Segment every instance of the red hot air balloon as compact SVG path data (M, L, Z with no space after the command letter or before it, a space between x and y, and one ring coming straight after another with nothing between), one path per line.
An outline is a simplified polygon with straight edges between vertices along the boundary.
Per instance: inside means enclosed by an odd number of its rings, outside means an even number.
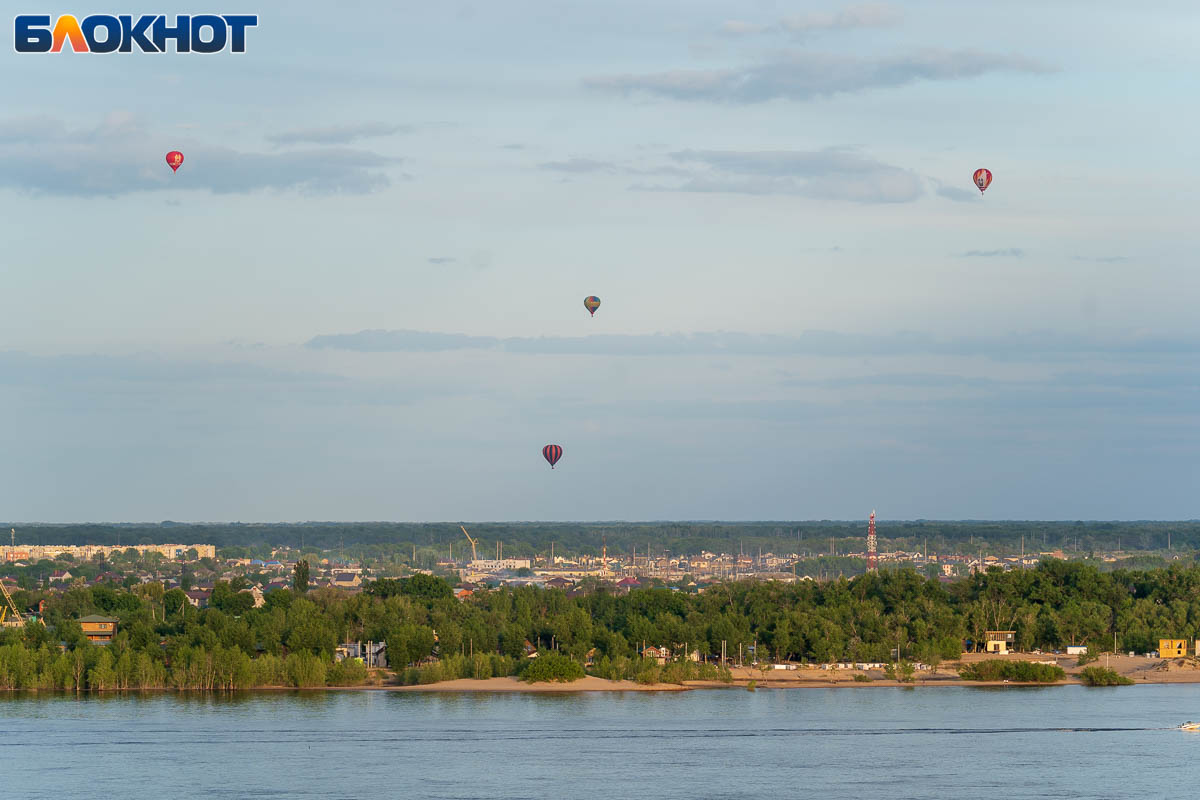
M184 161L184 155L179 151L172 151L166 154L166 162L172 169L174 173Z
M596 296L587 296L584 301L585 308L589 311L592 317L601 304L600 298Z
M553 444L549 444L543 447L542 452L543 456L553 469L555 464L559 461L563 453L563 447Z
M981 194L986 190L992 181L992 174L990 170L982 168L975 171L973 177L974 184L980 189Z

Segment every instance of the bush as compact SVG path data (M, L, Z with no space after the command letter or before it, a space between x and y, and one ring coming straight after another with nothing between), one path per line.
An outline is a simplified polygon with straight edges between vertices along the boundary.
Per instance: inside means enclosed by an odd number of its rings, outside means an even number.
M283 658L269 654L265 654L251 661L253 685L258 687L271 686L284 686L290 682Z
M729 669L687 660L679 660L670 662L660 668L658 682L682 685L685 681L713 680L728 683L732 682L732 677Z
M367 679L367 669L361 659L354 659L348 658L333 664L327 670L326 681L329 686L354 686L364 684Z
M411 667L397 672L398 682L404 685L427 685L433 683L463 678L486 679L493 677L501 677L514 674L518 664L517 660L496 654L475 653L472 657L456 654L416 667Z
M1065 679L1065 671L1059 666L1023 661L1011 661L992 659L965 666L959 672L961 679L975 681L996 681L1005 680L1030 683L1052 683Z
M529 683L542 682L570 682L583 678L585 674L583 667L576 661L556 651L539 652L537 658L529 660L521 672L521 679Z
M871 682L874 680L871 677L865 674L860 673L853 676L853 680L860 683Z
M1093 687L1103 686L1131 685L1135 683L1132 679L1121 675L1110 669L1097 666L1084 668L1079 675L1081 681L1084 685Z
M651 660L647 659L643 659L643 663L634 676L634 680L638 683L644 685L651 685L663 682L662 679L662 668Z
M320 658L310 653L294 652L288 655L285 661L285 667L288 678L292 685L298 688L311 688L325 685L327 671L325 662Z

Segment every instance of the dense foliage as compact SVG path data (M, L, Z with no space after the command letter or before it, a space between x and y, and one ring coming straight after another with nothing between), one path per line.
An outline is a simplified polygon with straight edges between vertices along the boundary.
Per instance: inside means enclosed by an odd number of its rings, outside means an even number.
M1053 683L1065 679L1065 671L1059 666L1026 661L993 659L966 665L960 671L960 677L965 680L978 681L1009 681L1033 683Z
M1098 666L1091 666L1082 670L1079 675L1081 682L1088 686L1106 686L1133 685L1135 681L1125 676L1121 675L1110 669Z
M825 662L918 660L931 664L958 657L965 642L982 642L986 630L1014 630L1018 649L1059 648L1072 644L1148 653L1161 638L1200 638L1200 567L1107 572L1076 562L1049 561L1032 570L987 573L946 585L904 569L824 582L742 582L718 584L699 594L654 587L620 595L601 588L574 596L530 586L482 591L463 602L454 598L446 581L429 576L369 583L359 595L321 588L302 596L285 589L268 593L264 608L253 608L248 594L218 582L207 610L191 608L182 592L151 582L128 590L113 586L77 587L61 593L17 591L19 605L45 598L47 624L0 632L0 686L11 688L239 688L266 685L314 686L360 679L332 661L333 650L340 641L386 641L391 665L408 682L515 674L531 650L554 651L581 664L591 661L594 675L648 681L689 679L704 668L677 662L661 666L639 656L648 645L710 657L725 651L732 659ZM95 612L120 618L119 634L107 649L86 644L76 619Z
M570 682L583 678L585 673L580 663L555 651L550 651L539 654L538 658L528 659L520 673L521 679L529 683L544 682Z

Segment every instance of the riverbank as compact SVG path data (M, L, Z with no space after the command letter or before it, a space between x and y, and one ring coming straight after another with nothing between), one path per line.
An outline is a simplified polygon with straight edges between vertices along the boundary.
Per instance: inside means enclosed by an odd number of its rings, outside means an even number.
M627 680L619 681L609 680L593 676L587 676L581 679L566 683L551 682L527 683L513 677L497 677L486 679L460 679L421 685L380 687L391 691L414 692L519 692L544 693L567 692L684 691L691 687L665 683L641 684Z
M640 684L630 681L612 681L591 676L569 683L545 683L529 684L512 677L481 680L463 679L423 685L368 687L394 691L460 692L535 692L674 691L721 688L748 689L752 683L756 689L827 688L872 688L1046 686L1078 685L1081 669L1074 657L1033 654L1014 654L1006 656L967 654L958 662L948 662L937 670L917 672L911 682L889 680L881 670L827 670L816 668L789 670L761 670L750 667L731 667L733 682L687 681L682 684ZM1200 669L1188 662L1152 659L1141 656L1103 656L1090 665L1108 668L1138 684L1200 684ZM1007 660L1055 662L1068 674L1065 680L1038 684L997 681L990 682L968 681L959 677L958 670L962 665L995 658Z

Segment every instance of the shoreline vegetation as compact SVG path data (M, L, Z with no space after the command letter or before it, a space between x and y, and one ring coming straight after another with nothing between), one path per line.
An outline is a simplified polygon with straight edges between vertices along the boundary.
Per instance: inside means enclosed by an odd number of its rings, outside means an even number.
M483 589L460 600L446 580L428 575L368 582L361 592L302 588L271 590L257 607L251 593L218 580L206 609L193 608L183 591L160 584L73 586L63 591L14 591L16 605L42 609L42 619L0 629L0 690L90 692L148 689L227 691L261 688L352 688L433 691L496 687L501 691L673 690L725 686L765 688L828 686L1044 685L1200 682L1200 662L1194 659L1161 660L1118 653L1153 651L1159 638L1200 639L1200 567L1177 565L1167 569L1100 571L1088 565L1054 560L1025 571L992 570L947 585L903 569L826 582L746 580L716 584L701 593L651 587L623 592L597 587L576 593L530 586ZM964 643L979 642L993 630L1013 631L1012 647L1025 653L1001 657L962 652ZM391 671L373 670L346 654L344 643L384 642ZM103 647L89 640L80 622L114 624ZM1039 652L1082 642L1090 648L1086 658L1061 658ZM836 663L849 669L815 668Z

